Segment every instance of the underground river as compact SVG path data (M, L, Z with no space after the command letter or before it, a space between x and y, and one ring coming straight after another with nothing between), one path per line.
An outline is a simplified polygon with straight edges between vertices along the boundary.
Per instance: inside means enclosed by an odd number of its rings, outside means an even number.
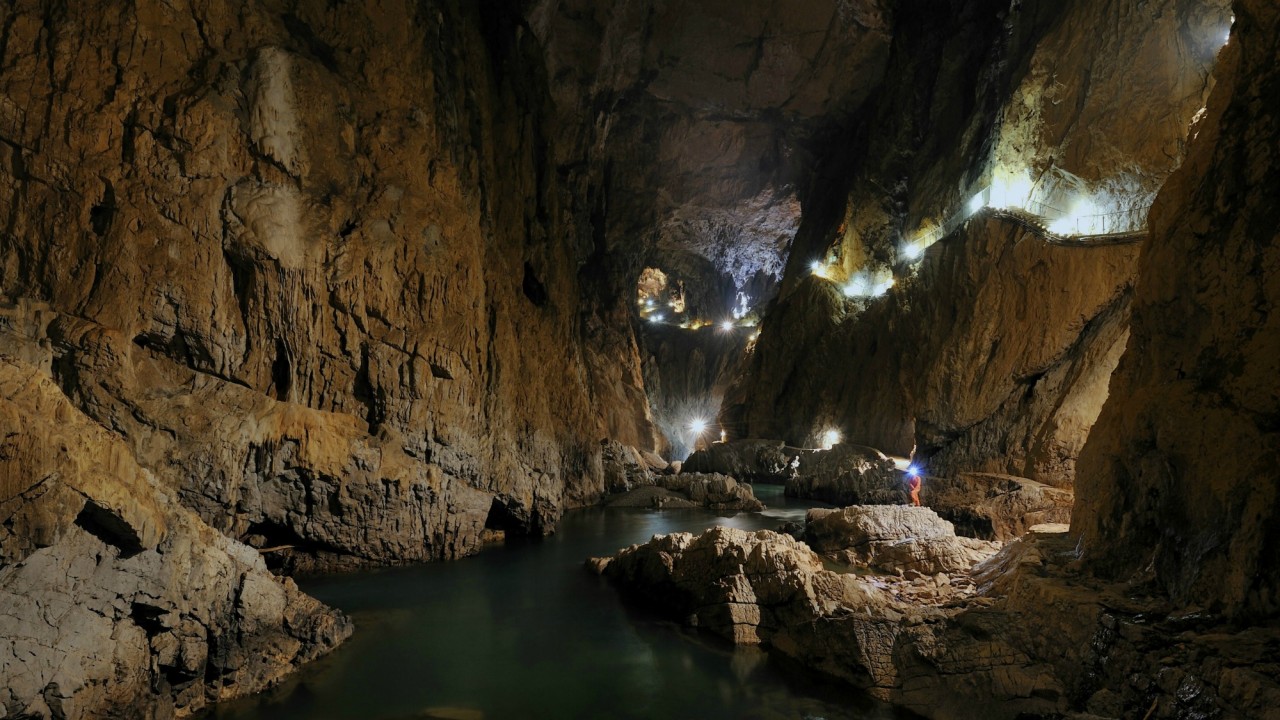
M701 530L719 523L745 529L774 529L784 520L801 520L812 502L786 500L779 486L755 486L756 493L769 507L764 512L722 517L700 510L589 509L566 513L555 536L494 548L460 561L313 578L299 584L312 595L349 613L356 623L356 633L334 653L311 664L274 690L219 706L206 717L224 720L358 720L558 718L759 718L894 718L909 717L847 690L806 680L755 648L735 648L697 634L625 602L607 582L582 568L587 556L606 555L660 533Z

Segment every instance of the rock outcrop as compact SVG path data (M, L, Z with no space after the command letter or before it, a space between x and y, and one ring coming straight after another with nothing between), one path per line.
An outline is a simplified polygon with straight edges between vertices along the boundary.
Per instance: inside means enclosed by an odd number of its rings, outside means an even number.
M910 501L905 474L897 469L892 460L876 449L849 444L840 444L827 451L808 451L799 455L797 474L786 481L785 492L787 496L812 499L837 505L874 504L900 504Z
M719 512L760 511L765 507L755 496L750 485L739 483L732 477L718 474L683 473L659 476L655 486L640 487L605 501L609 507L646 507L676 509L697 507Z
M689 472L709 472L726 474L743 480L782 483L790 476L790 463L795 456L804 452L795 448L788 448L782 440L754 439L745 439L712 444L690 455L684 462L682 467Z
M181 505L136 460L126 443L76 410L49 376L27 363L2 356L0 360L0 422L6 429L0 453L0 716L26 718L183 717L215 701L261 690L341 642L351 631L349 620L299 591L291 580L272 577L257 551L223 536Z
M778 303L768 315L742 381L728 394L726 421L748 433L811 446L826 426L841 429L847 439L927 460L931 473L989 472L1016 475L1057 487L1071 487L1076 459L1107 392L1107 381L1126 343L1128 301L1139 253L1135 245L1060 247L1010 220L982 214L925 251L930 232L962 209L976 191L1018 176L1064 205L1084 199L1132 216L1179 164L1191 124L1211 87L1210 70L1230 13L1226 1L1163 0L1155 2L1089 0L1067 6L996 2L960 3L899 20L886 81L855 126L841 133L801 194L806 212L795 239ZM867 300L842 296L846 281L897 278L887 296ZM822 263L824 278L811 277L811 262ZM919 267L911 256L923 252Z
M0 347L16 355L38 354L71 400L94 420L122 435L142 465L210 524L242 540L292 545L301 562L326 566L452 558L474 551L486 526L535 535L551 529L564 508L596 502L603 492L598 439L611 433L600 407L639 420L618 439L646 448L644 394L623 398L588 374L596 349L585 340L583 316L595 312L576 270L589 253L588 207L576 204L548 158L554 120L536 44L510 8L384 0L368 6L257 2L243 5L104 2L72 7L22 0L0 9L0 135L13 160L0 166L0 285L9 307ZM639 369L635 346L609 355L609 362Z
M589 566L681 618L688 625L701 628L739 644L784 643L787 634L846 605L860 606L876 600L887 603L887 598L857 583L854 576L824 570L821 559L803 544L790 537L767 531L748 532L728 527L716 527L700 535L681 533L658 536L644 545L634 546L609 559L589 562Z
M989 558L999 550L1001 544L957 536L953 524L942 519L930 508L894 505L862 506L855 505L838 510L812 509L807 512L804 540L817 552L851 565L871 568L886 573L928 575L966 573L975 565Z
M657 457L662 466L653 467L641 451L612 440L603 440L601 444L602 448L602 472L605 492L611 494L624 493L637 488L653 484L652 471L664 469L667 464Z
M955 525L959 534L980 539L1005 541L1020 537L1036 525L1070 524L1074 495L1069 491L1044 485L1028 479L1005 475L973 473L964 473L952 478L926 477L920 494L924 504Z
M1273 656L1280 636L1273 628L1240 629L1174 610L1167 604L1134 596L1126 587L1088 581L1074 566L1071 540L1066 534L1036 535L1014 543L964 576L900 580L826 570L813 550L783 534L714 528L698 536L683 533L661 536L608 558L591 558L586 566L690 625L740 644L762 644L810 668L851 683L930 718L1008 720L1037 716L1095 718L1273 717L1280 690Z
M1111 384L1111 395L1081 457L1073 532L1079 537L1086 565L1109 577L1152 581L1179 604L1245 619L1275 618L1280 611L1280 422L1280 372L1280 242L1274 198L1280 190L1280 164L1273 151L1280 138L1279 92L1280 8L1262 0L1241 0L1235 4L1235 26L1222 55L1219 79L1187 160L1161 192L1150 215L1151 236L1140 261L1130 340Z

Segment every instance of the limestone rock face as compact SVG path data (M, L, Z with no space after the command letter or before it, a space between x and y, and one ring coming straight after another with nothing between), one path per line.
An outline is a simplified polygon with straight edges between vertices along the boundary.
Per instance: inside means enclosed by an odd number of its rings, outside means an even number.
M666 439L670 457L683 460L699 445L718 439L718 430L714 425L725 392L741 365L751 329L737 326L727 331L716 325L689 330L673 326L649 324L641 332L644 350L643 366L645 387L654 421ZM712 425L700 439L688 427L695 417L705 419ZM726 307L711 317L719 319L729 317L730 309Z
M623 494L606 500L608 507L637 507L663 509L705 508L717 512L735 513L740 511L751 512L762 510L765 506L755 497L752 489L749 485L738 483L734 478L717 474L681 473L657 477L657 485L639 487Z
M1273 151L1280 138L1278 47L1280 9L1270 2L1243 0L1236 3L1236 24L1221 59L1218 81L1186 162L1163 189L1149 217L1153 234L1143 253L1133 307L1132 336L1112 383L1111 395L1081 457L1074 532L1079 536L1087 564L1108 575L1153 580L1179 603L1245 617L1271 617L1280 611L1280 485L1275 462L1280 453L1280 396L1276 391L1280 368L1280 252L1275 197L1280 188L1280 166Z
M975 219L958 235L930 249L917 274L888 295L865 304L843 298L838 288L817 277L777 303L739 385L730 394L729 423L744 424L751 434L782 438L796 444L813 446L825 428L837 426L848 439L924 460L932 476L977 471L1012 474L1055 486L1071 487L1075 458L1106 392L1108 376L1124 346L1128 295L1138 249L1132 245L1079 248L1050 245L1026 230L999 218ZM771 327L788 336L785 342L764 344Z
M806 216L798 229L777 305L768 314L742 381L729 392L727 417L751 434L809 446L825 426L839 428L849 440L925 459L931 475L984 472L1021 476L1056 487L1070 487L1080 450L1106 395L1108 378L1126 342L1129 289L1136 271L1137 246L1073 248L1047 246L1032 234L997 219L971 220L950 238L927 249L919 266L906 257L928 230L938 227L982 188L1024 172L1028 186L1055 187L1060 205L1086 197L1128 214L1149 199L1181 159L1191 122L1207 95L1216 44L1229 24L1227 2L1090 0L1068 4L959 3L898 20L893 56L882 87L858 120L833 142L801 194ZM885 297L864 301L842 297L840 284L892 271L898 283ZM810 276L813 261L824 262L829 281Z
M818 552L850 564L869 567L888 573L914 572L928 575L968 572L973 566L995 554L1000 544L956 536L955 527L928 508L894 505L874 506L852 506L839 510L813 509L808 512L804 539Z
M1020 537L1037 525L1069 524L1074 497L1070 491L1044 485L1028 479L996 474L965 473L953 478L927 477L920 493L923 503L957 526L961 534L974 538L1005 541Z
M7 429L0 461L0 714L34 718L167 717L188 715L215 701L260 690L341 642L351 631L349 620L300 592L291 580L273 578L257 551L223 536L183 507L135 459L127 444L77 411L45 373L25 362L0 357L0 420Z
M594 563L606 576L653 599L658 604L696 626L740 644L759 644L830 613L845 602L861 602L862 588L845 580L849 578L823 569L821 559L804 545L790 537L767 531L750 532L718 526L698 536L682 533L658 536L647 544L630 547L605 563Z
M761 480L767 482L784 482L789 474L789 465L798 450L792 453L782 440L748 439L744 440L732 440L725 443L714 443L690 455L682 466L685 471L720 473L747 480Z
M813 499L838 505L865 504L898 504L910 501L904 474L896 469L892 461L877 449L842 443L827 451L809 451L801 454L796 476L786 480L785 492L788 496Z
M551 113L532 38L499 9L483 15L473 3L384 0L365 6L283 2L187 4L103 2L68 8L23 0L0 9L6 38L0 63L0 135L15 156L0 168L0 200L7 230L0 236L0 286L9 305L0 347L47 366L72 401L97 422L122 435L140 463L210 523L234 536L330 557L323 564L405 561L455 557L473 551L486 524L531 534L549 530L565 507L595 502L603 492L598 441L616 427L644 448L645 398L605 395L610 413L636 420L629 430L592 409L599 393L581 319L592 312L576 270L589 251L588 207L576 205L548 160ZM610 362L639 368L635 344L610 353Z

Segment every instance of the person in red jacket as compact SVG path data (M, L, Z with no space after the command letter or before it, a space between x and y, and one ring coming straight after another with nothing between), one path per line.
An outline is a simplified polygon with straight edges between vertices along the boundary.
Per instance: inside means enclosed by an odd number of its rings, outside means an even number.
M910 495L912 500L912 504L917 507L921 506L919 493L922 485L922 479L918 472L913 471L910 475L909 480Z

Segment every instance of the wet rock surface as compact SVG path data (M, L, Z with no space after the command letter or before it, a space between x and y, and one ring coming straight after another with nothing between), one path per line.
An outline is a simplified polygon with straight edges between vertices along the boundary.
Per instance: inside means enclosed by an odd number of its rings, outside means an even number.
M127 444L76 410L49 376L32 365L0 356L0 418L8 429L0 457L0 713L10 717L82 718L187 716L215 701L261 690L341 642L353 629L347 618L300 592L291 580L273 577L257 551L224 536L182 506L136 460Z

